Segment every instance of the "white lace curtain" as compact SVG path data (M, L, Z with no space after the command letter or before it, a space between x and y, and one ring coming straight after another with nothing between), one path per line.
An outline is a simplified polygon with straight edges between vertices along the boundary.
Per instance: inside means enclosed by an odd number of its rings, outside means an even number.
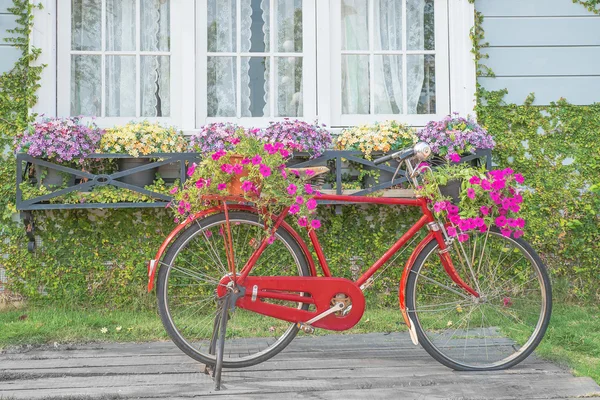
M375 55L373 66L369 62L369 52L381 50L402 52L402 37L406 32L407 50L423 50L425 45L424 40L424 0L407 0L407 19L408 25L405 30L402 26L402 0L374 0L374 27L368 28L368 0L342 0L342 50L365 51L364 55L342 55L342 77L343 93L342 106L344 114L371 114L370 106L372 101L375 114L403 114L403 84L407 85L407 96L406 113L416 115L424 81L424 55L409 55L407 61L407 82L403 82L403 55ZM373 93L371 93L370 74L372 74L374 81ZM373 39L373 49L369 46L370 34Z
M140 0L140 28L136 23L136 0L106 0L106 21L102 22L100 8L102 4L100 0L73 0L72 18L75 23L72 35L95 36L94 45L85 50L100 51L101 25L105 23L106 34L105 51L118 52L111 55L105 55L105 81L103 89L105 93L104 113L108 117L135 117L139 115L136 109L137 60L135 55L118 53L142 51L140 58L140 103L142 117L170 117L170 56L146 55L142 52L169 52L170 0ZM76 86L91 85L84 80L101 80L99 56L91 55L79 58L73 75L79 77L71 85ZM83 95L86 91L79 91L78 102L82 103L71 108L83 110L89 109L82 104L98 101ZM140 33L140 44L138 49L137 38L138 29ZM94 82L94 86L100 87L102 82ZM94 8L98 12L90 12L90 8ZM82 76L82 71L90 71Z
M241 27L236 27L236 0L213 0L208 2L208 52L213 53L208 59L208 117L237 117L237 83L240 79L241 117L272 116L270 110L270 81L274 78L276 87L275 116L302 116L302 72L301 57L274 57L276 77L271 77L271 57L258 56L254 57L239 56L241 69L238 74L236 57L217 55L226 52L235 53L262 52L260 53L293 52L301 53L303 49L296 46L297 36L296 15L302 4L297 0L278 0L274 2L276 10L271 10L271 0L242 0L240 6ZM278 43L270 43L271 29L278 29ZM271 13L276 12L275 22L277 27L270 27ZM237 48L237 34L241 36L241 48Z

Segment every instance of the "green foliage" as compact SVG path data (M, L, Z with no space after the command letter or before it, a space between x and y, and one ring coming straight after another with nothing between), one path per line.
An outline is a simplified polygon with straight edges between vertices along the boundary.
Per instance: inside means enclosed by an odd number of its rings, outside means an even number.
M580 4L587 8L590 12L592 12L596 14L600 14L600 0L572 0L574 4L575 3Z

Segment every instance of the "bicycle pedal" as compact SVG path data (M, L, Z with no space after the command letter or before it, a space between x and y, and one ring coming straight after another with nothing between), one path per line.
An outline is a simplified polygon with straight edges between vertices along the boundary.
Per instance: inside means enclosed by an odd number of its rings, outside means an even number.
M307 334L312 334L315 332L315 328L312 326L308 324L301 323L297 323L297 327Z

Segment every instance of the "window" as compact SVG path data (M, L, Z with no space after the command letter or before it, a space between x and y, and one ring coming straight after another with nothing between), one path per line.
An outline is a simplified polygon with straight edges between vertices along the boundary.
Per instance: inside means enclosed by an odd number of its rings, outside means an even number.
M198 121L200 126L205 122L225 120L260 125L271 119L287 117L298 118L314 118L316 113L314 49L316 44L314 38L314 1L307 0L207 0L206 5L198 8L201 33L198 42L198 60L201 66L199 73L198 101L201 105Z
M57 94L58 116L82 115L99 117L99 125L108 126L138 118L156 119L177 125L188 132L210 122L233 122L249 126L265 126L270 121L283 118L316 119L334 128L391 119L419 127L452 111L471 112L475 78L470 52L469 30L472 25L473 6L466 0L288 0L62 0L58 3L58 72Z
M64 60L60 65L59 87L70 87L69 94L59 92L59 115L81 115L106 118L113 120L139 118L171 118L174 101L171 79L172 62L171 43L171 0L73 0L59 2L59 14L70 15L70 25L59 24L59 46L69 48L58 53Z
M425 122L438 114L447 114L449 110L449 95L447 50L448 40L446 0L338 0L333 2L332 12L331 77L333 97L332 106L332 122L337 125L350 125L389 118L393 118L417 125Z

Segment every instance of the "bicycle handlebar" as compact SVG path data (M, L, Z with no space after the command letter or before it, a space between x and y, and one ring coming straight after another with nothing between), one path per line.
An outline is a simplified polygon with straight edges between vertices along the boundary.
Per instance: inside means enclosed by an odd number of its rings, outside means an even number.
M403 162L405 160L414 156L415 152L414 148L407 148L391 154L384 156L373 161L374 164L376 165L389 161L389 160L394 159L399 162Z

